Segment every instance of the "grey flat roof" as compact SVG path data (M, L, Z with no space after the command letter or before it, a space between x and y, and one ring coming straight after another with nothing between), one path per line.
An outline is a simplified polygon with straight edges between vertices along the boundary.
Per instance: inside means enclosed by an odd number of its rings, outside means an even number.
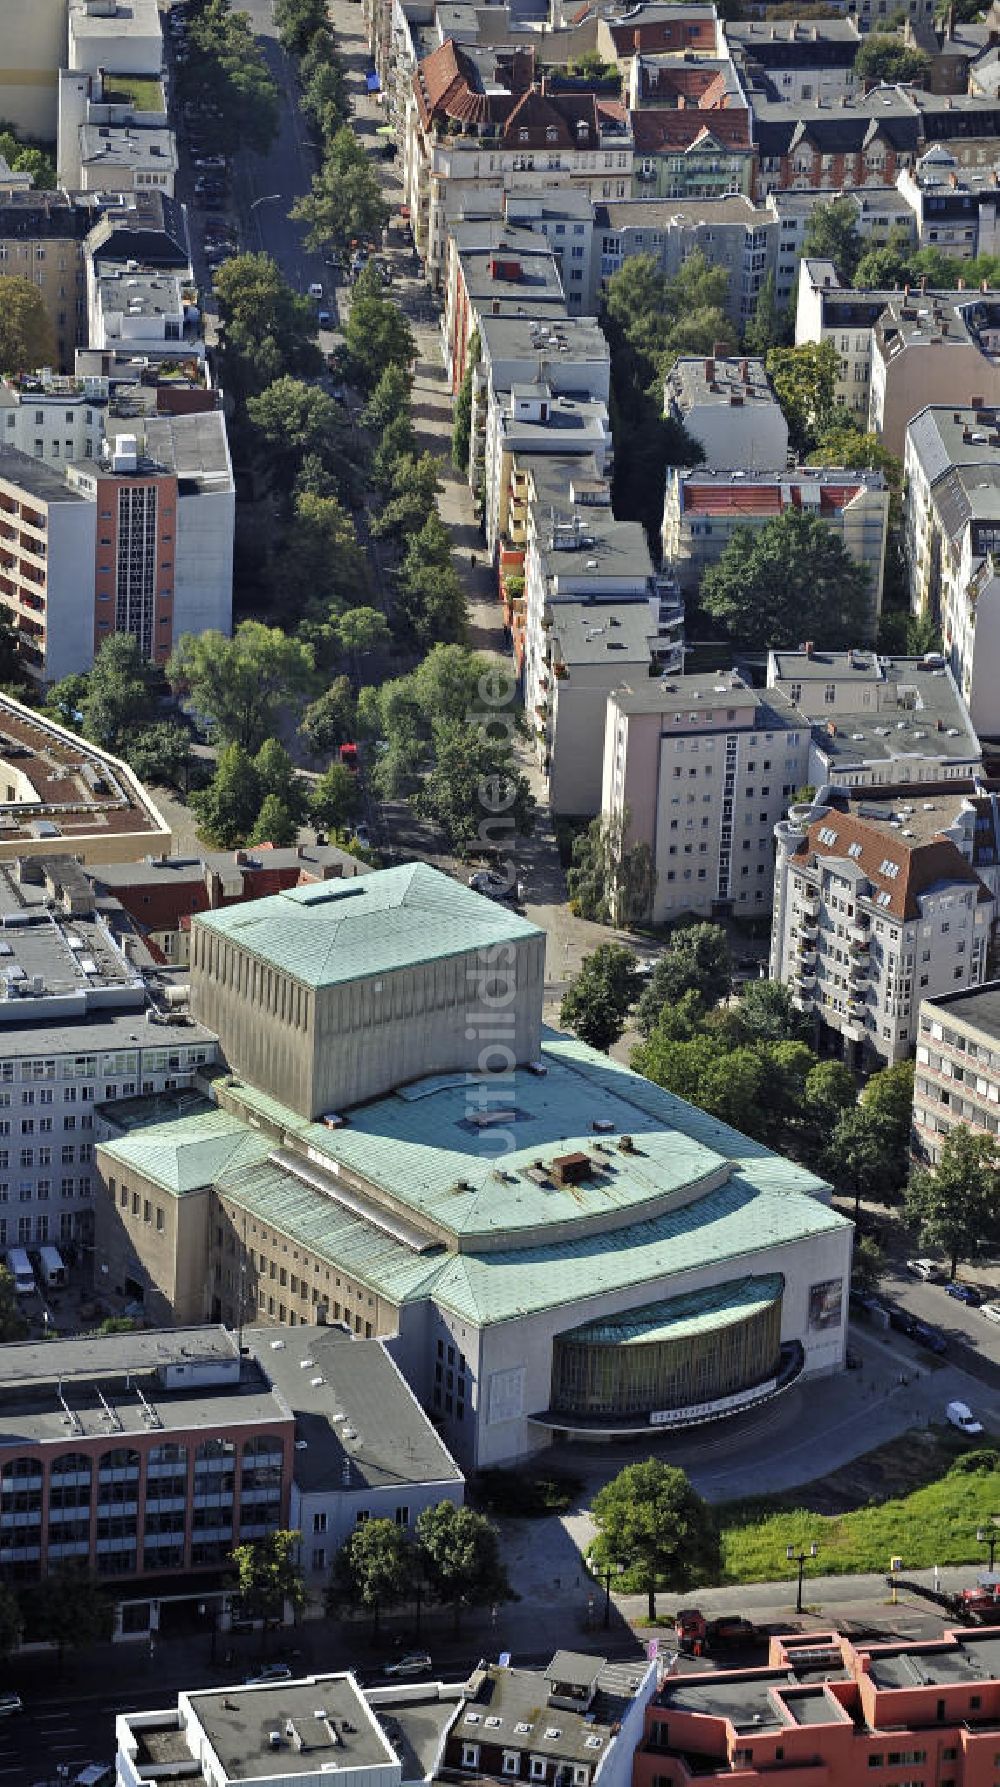
M296 1480L305 1493L344 1488L346 1465L351 1488L361 1483L372 1488L435 1482L454 1484L463 1480L461 1471L393 1363L380 1339L358 1340L337 1326L299 1326L289 1330L251 1329L244 1332L244 1343L296 1416L296 1439L307 1443L296 1455ZM303 1366L305 1360L312 1360L315 1370Z
M140 314L145 317L174 315L182 311L182 281L178 275L170 273L132 273L103 271L99 275L97 285L102 308L108 312Z
M190 1703L229 1781L320 1773L326 1765L335 1770L385 1767L396 1762L396 1756L352 1675L309 1676L296 1681L191 1694ZM290 1719L308 1746L308 1762L304 1762L299 1746L285 1734ZM275 1729L283 1735L280 1745L273 1749L268 1737Z
M719 225L731 224L746 227L764 227L774 220L765 205L757 206L744 194L713 198L657 199L633 199L602 202L601 209L610 227L616 230L641 229L665 229L673 225L701 223Z
M579 545L565 550L551 543L554 537L547 524L539 527L538 555L544 577L565 578L575 584L590 582L598 584L608 577L637 580L652 577L653 569L644 529L640 523L614 519L606 508L583 505L576 509L567 501L556 519L559 530L569 530L575 513L580 522Z
M697 404L729 407L733 395L745 400L754 408L762 404L777 408L777 403L762 359L747 356L724 358L689 356L676 360L668 373L666 384L667 395L674 398L683 411Z
M426 1691L426 1697L411 1699L415 1687L408 1684L403 1693L394 1686L366 1691L366 1697L378 1721L401 1760L403 1782L414 1782L432 1777L440 1758L445 1735L465 1699L460 1689L449 1692Z
M924 1688L929 1685L995 1681L1000 1678L1000 1633L989 1630L979 1633L966 1631L948 1633L940 1642L881 1650L877 1647L872 1648L869 1675L877 1689ZM987 1722L995 1725L995 1715L991 1713Z
M703 676L694 675L662 677L633 685L624 685L613 693L615 702L625 712L670 712L711 707L741 708L753 713L761 704L765 692L748 687L742 681L736 671L722 673L710 672Z
M82 164L89 165L103 161L128 164L133 167L153 167L166 171L176 171L178 161L174 132L167 127L115 126L81 124L79 129Z
M62 471L13 447L0 445L0 478L16 485L31 495L46 503L77 502L85 500L80 493L71 488Z
M584 359L608 363L610 355L607 339L595 318L545 317L539 319L508 314L499 316L483 315L479 322L480 335L491 359L524 357L533 370L537 367L540 352L544 355L550 337L554 337L559 359ZM558 345L562 340L568 344L565 357Z
M604 1658L586 1653L558 1650L544 1672L546 1680L564 1684L588 1687L595 1683L605 1662Z
M553 658L559 658L568 665L620 663L624 675L636 662L648 664L650 656L650 640L656 634L656 625L648 605L641 601L601 603L561 602L555 606L552 633Z
M455 1734L463 1740L486 1738L505 1748L587 1763L596 1769L615 1740L615 1729L649 1665L640 1661L624 1670L607 1665L603 1656L593 1657L598 1692L588 1712L547 1704L543 1684L554 1677L551 1668L539 1671L489 1665L474 1674L469 1683L472 1694L456 1724ZM500 1719L500 1725L486 1730L485 1719ZM582 1667L582 1656L574 1654L575 1665ZM564 1678L575 1683L576 1676Z
M342 866L360 874L373 873L370 866L336 845L306 845L257 851L252 847L236 851L205 851L199 856L175 856L147 857L137 861L88 865L87 876L93 883L112 889L159 884L172 887L189 880L203 881L206 868L234 878L244 872L280 870L298 865L306 873Z
M921 1009L926 1008L929 1015L937 1014L955 1019L978 1030L993 1040L1000 1040L1000 979L966 990L923 1000Z
M106 425L107 438L112 442L120 435L138 435L140 461L147 460L163 471L173 473L178 477L180 498L206 488L232 490L232 482L225 419L221 409L182 415L153 414L138 418L131 416L109 416ZM94 461L81 461L78 469L93 476L96 469Z

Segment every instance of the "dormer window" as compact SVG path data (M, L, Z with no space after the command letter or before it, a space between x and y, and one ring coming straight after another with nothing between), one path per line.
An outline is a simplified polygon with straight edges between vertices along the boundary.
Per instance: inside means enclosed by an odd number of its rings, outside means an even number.
M523 144L527 144L529 140L529 132L527 128L523 128L519 130L518 137L519 142Z
M554 126L550 125L546 130L546 142L552 144L558 142L558 129Z

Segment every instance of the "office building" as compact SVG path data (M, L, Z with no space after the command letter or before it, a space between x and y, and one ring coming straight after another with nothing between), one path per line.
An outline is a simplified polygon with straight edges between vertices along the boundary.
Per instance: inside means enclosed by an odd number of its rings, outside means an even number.
M8 695L0 695L0 863L35 853L41 846L46 857L74 857L86 864L129 861L171 849L171 831L136 775L124 762Z
M851 1227L830 1208L828 1186L581 1044L541 1039L544 937L525 921L420 865L289 893L193 919L192 1010L216 1030L229 1071L200 1079L212 1099L143 1100L102 1113L96 1270L132 1249L144 1303L219 1319L235 1327L242 1308L281 1328L342 1320L357 1334L382 1339L464 1469L513 1460L564 1434L642 1433L766 1400L795 1377L839 1370L843 1360ZM162 1256L143 1210L164 1207Z
M741 1777L752 1787L762 1787L777 1768L796 1773L818 1769L837 1784L872 1778L869 1771L912 1770L914 1780L951 1780L968 1787L994 1766L995 1733L989 1728L1000 1702L1000 1630L945 1631L940 1638L877 1643L843 1637L835 1631L780 1634L770 1639L768 1664L764 1669L687 1674L665 1678L646 1711L645 1735L634 1754L633 1787L653 1787L654 1780L682 1787L710 1773L715 1778Z
M921 999L978 986L984 981L996 900L976 866L980 860L992 866L997 860L996 828L988 801L982 814L970 790L919 790L857 798L839 790L821 790L813 803L794 806L778 825L770 974L790 986L797 1006L815 1017L820 1034L839 1040L846 1057L855 1063L874 1057L891 1064L910 1055L916 1040Z
M662 540L665 561L671 566L684 593L696 592L704 572L717 562L737 529L760 528L792 508L822 520L838 536L852 559L868 573L868 636L874 636L881 607L888 524L889 492L882 473L807 466L790 469L755 471L667 468Z
M788 456L788 427L769 380L762 359L709 357L678 358L665 381L664 413L682 426L702 449L705 469L785 470Z
M691 912L705 918L759 916L771 909L774 827L807 776L811 727L784 694L749 689L735 673L622 682L608 697L603 769L602 815L623 824L628 815L627 842L649 846L656 877L650 920L659 925Z
M992 980L974 988L923 1000L920 1005L914 1088L912 1148L918 1159L934 1167L939 1161L945 1136L956 1126L996 1137L1000 1131L1000 983Z
M216 1327L173 1331L65 1338L0 1346L0 1376L8 1418L0 1443L0 1573L8 1581L29 1583L74 1565L114 1583L204 1571L203 1584L214 1588L235 1544L287 1525L294 1454L295 1417L255 1360L242 1357L235 1337ZM140 1600L138 1630L156 1623Z

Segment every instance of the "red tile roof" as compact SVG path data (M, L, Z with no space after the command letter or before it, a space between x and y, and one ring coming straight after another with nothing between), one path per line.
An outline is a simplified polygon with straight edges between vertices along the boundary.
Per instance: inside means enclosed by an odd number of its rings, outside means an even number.
M745 109L729 108L714 108L709 113L693 106L676 109L633 110L631 117L636 152L650 153L692 146L699 138L716 141L723 148L750 148L749 115Z
M976 889L978 899L987 900L992 896L952 840L940 837L925 842L912 843L891 827L861 819L855 814L832 810L809 826L808 843L801 846L801 854L809 854L816 860L835 858L853 860L876 891L889 897L880 903L890 915L906 921L920 916L920 896L942 882L960 882ZM897 874L885 873L885 864L896 866ZM857 846L852 858L848 854L851 844Z

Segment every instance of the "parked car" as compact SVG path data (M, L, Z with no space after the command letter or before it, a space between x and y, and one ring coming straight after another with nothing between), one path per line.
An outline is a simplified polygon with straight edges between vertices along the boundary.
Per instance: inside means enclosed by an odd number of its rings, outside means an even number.
M980 1293L969 1285L956 1281L949 1281L945 1287L948 1295L957 1300L969 1306L979 1308L982 1301Z
M948 1403L946 1407L946 1417L949 1423L964 1433L973 1436L982 1434L983 1426L975 1417L968 1404L959 1400L955 1400Z
M432 1661L428 1652L420 1650L405 1653L400 1657L384 1666L383 1675L390 1677L410 1677L429 1673L432 1668Z
M481 870L471 875L468 880L469 888L491 900L499 902L516 899L517 895L517 883L509 881L506 877L489 870Z
M945 1275L941 1268L932 1260L925 1258L917 1258L906 1261L907 1270L915 1277L924 1281L938 1282L943 1280Z
M321 283L314 281L308 286L308 296L315 299L322 299L324 296L324 289Z
M245 1678L245 1685L249 1686L266 1685L273 1683L290 1680L292 1676L292 1672L289 1666L279 1662L263 1665L257 1672Z
M327 329L331 327L331 313L326 309L320 308L317 314L317 324L320 329Z
M1000 1324L1000 1303L996 1302L981 1304L980 1312L984 1317L992 1322Z
M364 821L351 826L351 836L354 842L364 848L371 848L371 837L368 825Z
M9 1717L23 1710L23 1704L20 1696L13 1692L0 1693L0 1718Z
M202 155L194 157L194 166L203 171L215 171L224 172L227 167L227 160L222 154L212 154Z
M947 1352L947 1340L941 1332L929 1324L919 1320L914 1320L909 1330L909 1335L917 1344L938 1355L942 1355Z

